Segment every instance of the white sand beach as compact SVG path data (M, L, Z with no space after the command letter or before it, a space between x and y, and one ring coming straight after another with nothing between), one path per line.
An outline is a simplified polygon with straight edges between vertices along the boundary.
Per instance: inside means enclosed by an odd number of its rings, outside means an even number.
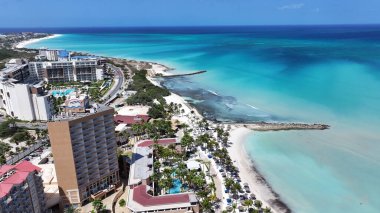
M53 35L41 38L33 39L28 40L24 41L21 42L16 45L15 48L23 48L30 44L41 41L42 40L44 40L54 38L61 36L61 34L53 34Z
M151 63L149 64L153 67L150 69L148 69L148 72L150 72L151 76L158 75L166 76L172 74L169 72L167 72L171 69L166 66L161 64L155 63Z
M190 115L191 111L193 111L195 116L199 119L203 118L204 117L181 96L171 92L170 96L165 97L166 102L169 103L174 102L172 103L180 104L182 105L182 109L184 109L184 115ZM153 73L157 74L161 73L164 75L170 75L170 73L166 71L169 69L164 65L153 63L152 64L152 68L149 70ZM147 76L147 79L153 84L157 86L162 87L161 85L155 78ZM183 122L186 122L187 117L184 116L180 118L175 118Z
M230 133L230 139L233 144L228 149L231 158L239 169L241 178L243 183L248 183L251 190L256 196L257 199L263 202L263 208L267 206L271 208L272 212L276 212L280 213L282 212L286 212L286 210L281 208L276 202L278 202L278 198L267 184L260 174L256 170L255 172L254 166L244 147L244 142L248 134L252 133L252 131L244 127L238 127L234 126Z

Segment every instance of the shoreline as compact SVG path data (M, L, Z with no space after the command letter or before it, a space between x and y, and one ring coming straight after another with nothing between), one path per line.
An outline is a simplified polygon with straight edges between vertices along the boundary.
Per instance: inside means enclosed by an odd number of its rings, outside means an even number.
M234 164L238 167L243 181L248 183L251 189L259 200L263 202L263 207L266 206L270 207L275 212L283 213L282 212L288 213L292 211L279 199L278 194L271 189L270 185L266 183L265 179L257 170L253 165L253 161L245 151L243 144L245 142L244 138L253 131L243 127L238 128L237 124L231 124L237 129L231 130L231 140L234 135L236 141L228 150L233 161L238 163L238 165ZM185 116L177 117L178 120L187 123L189 123L191 119L203 119L204 117L197 109L186 101L185 98L175 93L170 91L171 95L164 98L166 101L181 104L185 110L185 115L189 112L193 111L193 118L191 118ZM146 78L154 85L162 87L160 83L154 76L158 74L164 76L169 76L173 73L168 72L174 69L159 63L148 61L137 61L136 62L146 63L151 64L150 73ZM55 34L43 38L26 40L21 42L16 45L16 48L24 48L25 46L42 40L54 38L61 36L61 34ZM248 132L237 134L234 132L238 129L244 129ZM241 151L247 160L238 158L236 157L241 156ZM207 119L211 124L215 123L214 121ZM255 180L250 179L250 177L255 177ZM125 60L132 61L132 59L122 59ZM259 179L258 183L253 182Z
M22 48L26 48L26 46L31 44L34 43L44 40L45 40L58 37L62 36L62 34L52 34L54 35L50 35L42 38L31 39L23 41L20 42L16 44L13 48L17 48L18 49Z
M233 128L230 132L230 140L232 141L232 145L228 149L231 158L237 165L242 182L247 182L251 190L256 196L257 199L263 202L263 207L267 206L271 208L273 212L282 213L292 213L291 209L282 201L280 197L272 188L263 175L259 172L254 163L254 159L251 159L245 148L246 139L249 134L253 134L255 132L245 127L241 127L233 125L232 124Z
M230 139L232 142L232 146L227 149L231 158L238 169L242 182L247 182L251 190L255 195L257 200L260 200L263 204L263 208L267 206L271 208L274 213L292 213L291 209L284 203L276 192L272 188L265 178L258 170L254 164L253 158L252 160L243 145L246 143L246 137L254 132L253 130L239 124L231 124L232 128L230 131ZM199 119L205 118L199 113L195 107L191 105L181 96L175 93L171 92L170 96L165 97L165 99L168 103L171 102L184 105L185 113L186 115L190 111L194 111L194 115ZM147 77L148 80L154 85L162 87L162 86L155 78ZM185 123L190 122L187 117L176 118L178 120ZM208 120L209 123L216 124L212 121Z

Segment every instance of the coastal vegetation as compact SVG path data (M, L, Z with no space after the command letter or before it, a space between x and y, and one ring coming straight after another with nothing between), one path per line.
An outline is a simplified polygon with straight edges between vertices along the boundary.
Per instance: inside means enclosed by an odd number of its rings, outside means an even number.
M146 78L147 70L139 70L141 71L134 72L132 79L133 80L131 84L129 84L128 90L133 90L137 92L126 100L129 105L152 105L154 100L156 99L157 100L161 99L166 96L170 95L170 91L165 88L162 88L154 85Z
M2 48L0 48L0 61L2 60L14 58L22 58L33 59L36 54L35 53L23 52L18 51L10 49Z
M139 138L141 138L144 134L144 137L149 138L157 139L162 138L166 138L175 137L175 132L172 128L172 126L171 121L167 120L158 119L151 122L140 124L133 124L131 128L135 136Z
M21 130L21 129L16 126L16 122L17 120L13 118L9 118L1 123L0 124L0 138L4 138L9 137L13 135L17 132Z
M6 153L7 153L11 150L11 146L9 144L2 142L0 142L0 162L1 166L3 164L5 164L6 160Z
M25 34L15 33L14 34L10 33L11 34L8 34L4 37L0 37L0 69L4 68L5 63L10 59L15 58L24 58L29 60L33 60L36 55L38 54L38 50L28 49L12 49L13 45L14 45L19 42L29 39L36 38L46 37L48 34L41 34L29 33Z

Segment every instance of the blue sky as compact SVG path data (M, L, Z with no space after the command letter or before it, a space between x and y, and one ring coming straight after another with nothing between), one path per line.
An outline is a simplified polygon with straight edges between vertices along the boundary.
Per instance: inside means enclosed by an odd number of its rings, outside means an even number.
M298 24L302 25L313 24L380 24L380 0L0 0L0 27L60 27L101 26L182 26L213 25L281 25Z

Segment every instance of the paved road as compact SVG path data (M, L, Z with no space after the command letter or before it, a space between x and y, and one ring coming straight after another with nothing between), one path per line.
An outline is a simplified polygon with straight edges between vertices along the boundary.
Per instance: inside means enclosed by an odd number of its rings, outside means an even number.
M41 122L32 122L34 123L26 122L16 122L16 126L20 127L24 127L30 129L40 129L42 130L47 129L47 123ZM1 115L0 119L0 123L4 122L6 120L3 115L2 117Z
M107 104L116 97L117 93L121 91L123 88L123 87L125 80L124 76L123 71L121 68L113 66L114 65L108 64L107 64L114 72L114 79L115 83L111 89L101 98L104 100L105 100L105 104Z
M216 213L220 213L224 207L223 202L223 200L225 200L225 197L223 193L223 184L221 180L224 178L220 177L219 177L218 173L219 173L216 169L216 165L214 161L211 159L207 157L207 153L206 153L200 149L198 149L198 152L202 160L211 162L210 163L210 174L214 182L216 189L216 197L220 199L222 202L218 204L221 206L217 209L215 209L215 211Z

